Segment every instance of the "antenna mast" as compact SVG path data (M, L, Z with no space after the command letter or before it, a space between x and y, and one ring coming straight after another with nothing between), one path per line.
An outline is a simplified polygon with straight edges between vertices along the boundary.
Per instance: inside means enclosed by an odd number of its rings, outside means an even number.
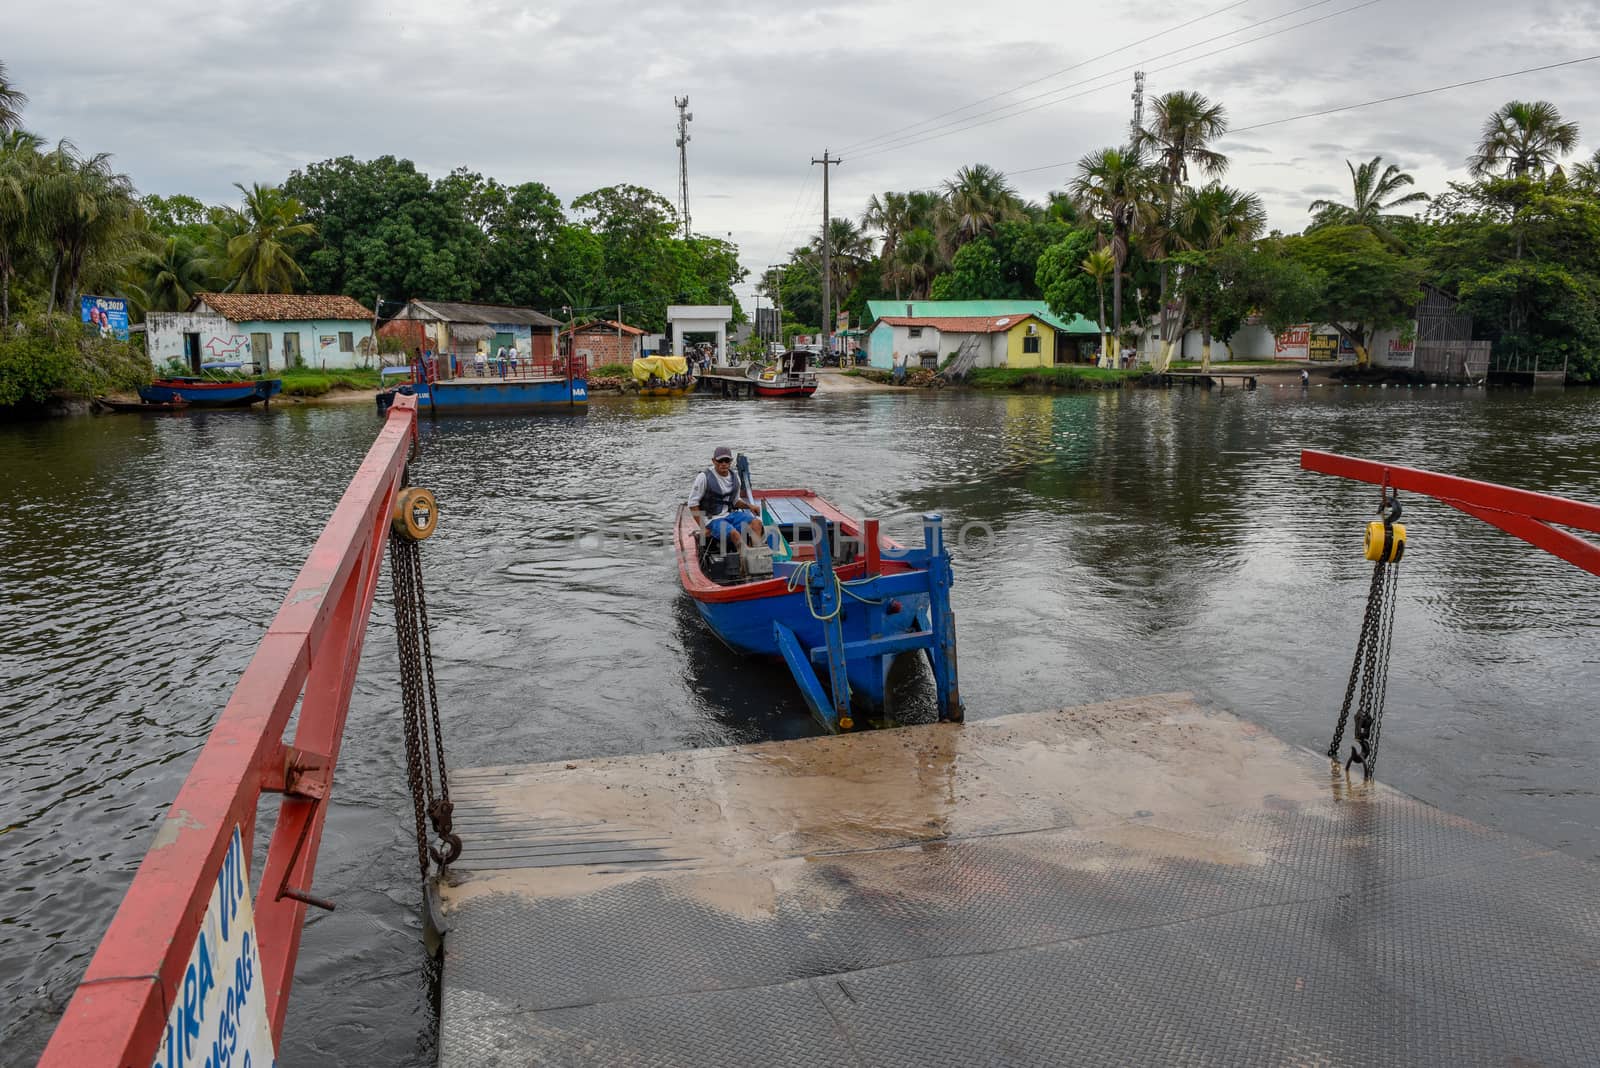
M1142 126L1145 86L1145 72L1140 70L1135 72L1135 89L1131 96L1134 105L1133 116L1130 127L1130 144L1137 144Z
M686 241L691 236L691 223L689 205L687 171L687 145L691 138L688 132L688 123L692 121L693 115L687 111L689 99L686 95L680 98L675 96L675 105L679 111L676 145L679 151L680 160L679 207L683 228L683 236Z

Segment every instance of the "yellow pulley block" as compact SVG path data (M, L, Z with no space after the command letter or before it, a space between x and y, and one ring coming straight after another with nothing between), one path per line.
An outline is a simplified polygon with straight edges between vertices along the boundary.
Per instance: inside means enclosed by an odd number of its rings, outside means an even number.
M409 540L416 541L426 540L434 531L438 520L438 508L434 495L428 489L417 487L405 487L396 497L391 520L394 533Z
M1388 562L1399 562L1404 553L1406 540L1406 526L1397 522L1388 526L1393 532L1391 542L1386 535L1386 524L1374 520L1367 525L1364 556L1366 560L1373 561L1384 559ZM1388 541L1388 556L1383 555Z

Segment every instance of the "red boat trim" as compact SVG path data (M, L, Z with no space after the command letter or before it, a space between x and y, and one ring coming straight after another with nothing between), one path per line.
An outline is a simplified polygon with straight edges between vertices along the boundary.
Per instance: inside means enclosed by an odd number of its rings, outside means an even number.
M1600 534L1600 506L1566 498L1418 469L1313 450L1302 450L1300 463L1303 469L1427 495L1497 527L1593 574L1600 575L1600 545L1548 524L1557 524Z
M697 527L686 506L679 506L676 546L681 582L686 592L696 600L707 603L721 603L754 600L788 594L787 579L782 577L734 586L722 586L709 579L700 568L695 537ZM806 498L816 514L836 523L849 535L857 536L861 528L856 522L813 491L805 489L772 489L753 491L756 502L772 497ZM868 557L879 556L882 573L911 570L910 565L895 560L880 560L883 551L895 552L904 548L891 539L879 536L878 553L868 552ZM868 558L835 569L844 582L867 575ZM796 546L798 555L808 555L810 549Z
M256 386L260 380L244 380L229 382L188 382L173 380L158 379L150 382L150 387L187 390L229 390Z
M236 825L249 857L261 793L283 793L254 904L267 1010L275 1047L281 1038L306 905L282 892L310 889L348 707L389 529L390 514L416 434L416 399L397 396L382 429L315 545L191 769L39 1063L47 1068L151 1064L161 1046L169 1010L183 999L184 971ZM300 717L292 746L281 740L298 701Z

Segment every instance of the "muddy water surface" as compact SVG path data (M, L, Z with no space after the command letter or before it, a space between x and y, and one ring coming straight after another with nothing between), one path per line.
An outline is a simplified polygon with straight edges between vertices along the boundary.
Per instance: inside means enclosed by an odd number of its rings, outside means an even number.
M464 766L681 749L809 734L814 730L782 668L736 660L711 639L678 591L665 540L671 511L713 443L728 442L750 454L758 485L812 485L909 541L926 509L974 532L956 558L962 689L973 718L1052 708L1128 695L1185 690L1305 746L1325 746L1344 685L1370 572L1358 549L1375 490L1297 471L1300 446L1359 454L1600 501L1600 395L1289 388L1246 393L1134 392L1066 396L838 395L805 402L597 401L587 414L443 420L426 425L418 479L439 493L444 525L426 551L437 666L451 759ZM0 1060L27 1064L38 1052L254 644L377 428L368 408L294 408L262 412L86 418L0 429L0 846ZM1382 763L1387 782L1449 809L1592 860L1600 855L1600 808L1592 770L1600 761L1600 581L1438 504L1415 499L1406 508L1412 541L1403 572ZM315 889L340 907L314 916L304 941L282 1064L431 1064L433 981L422 960L387 594L369 633Z

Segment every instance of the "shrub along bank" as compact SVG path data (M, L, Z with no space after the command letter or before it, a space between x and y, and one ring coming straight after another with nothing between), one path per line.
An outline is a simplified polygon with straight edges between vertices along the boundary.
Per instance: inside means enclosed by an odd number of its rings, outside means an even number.
M89 336L79 322L59 315L47 320L43 316L22 320L0 335L0 413L31 411L46 407L53 402L135 389L151 379L150 365L138 346L125 341Z

